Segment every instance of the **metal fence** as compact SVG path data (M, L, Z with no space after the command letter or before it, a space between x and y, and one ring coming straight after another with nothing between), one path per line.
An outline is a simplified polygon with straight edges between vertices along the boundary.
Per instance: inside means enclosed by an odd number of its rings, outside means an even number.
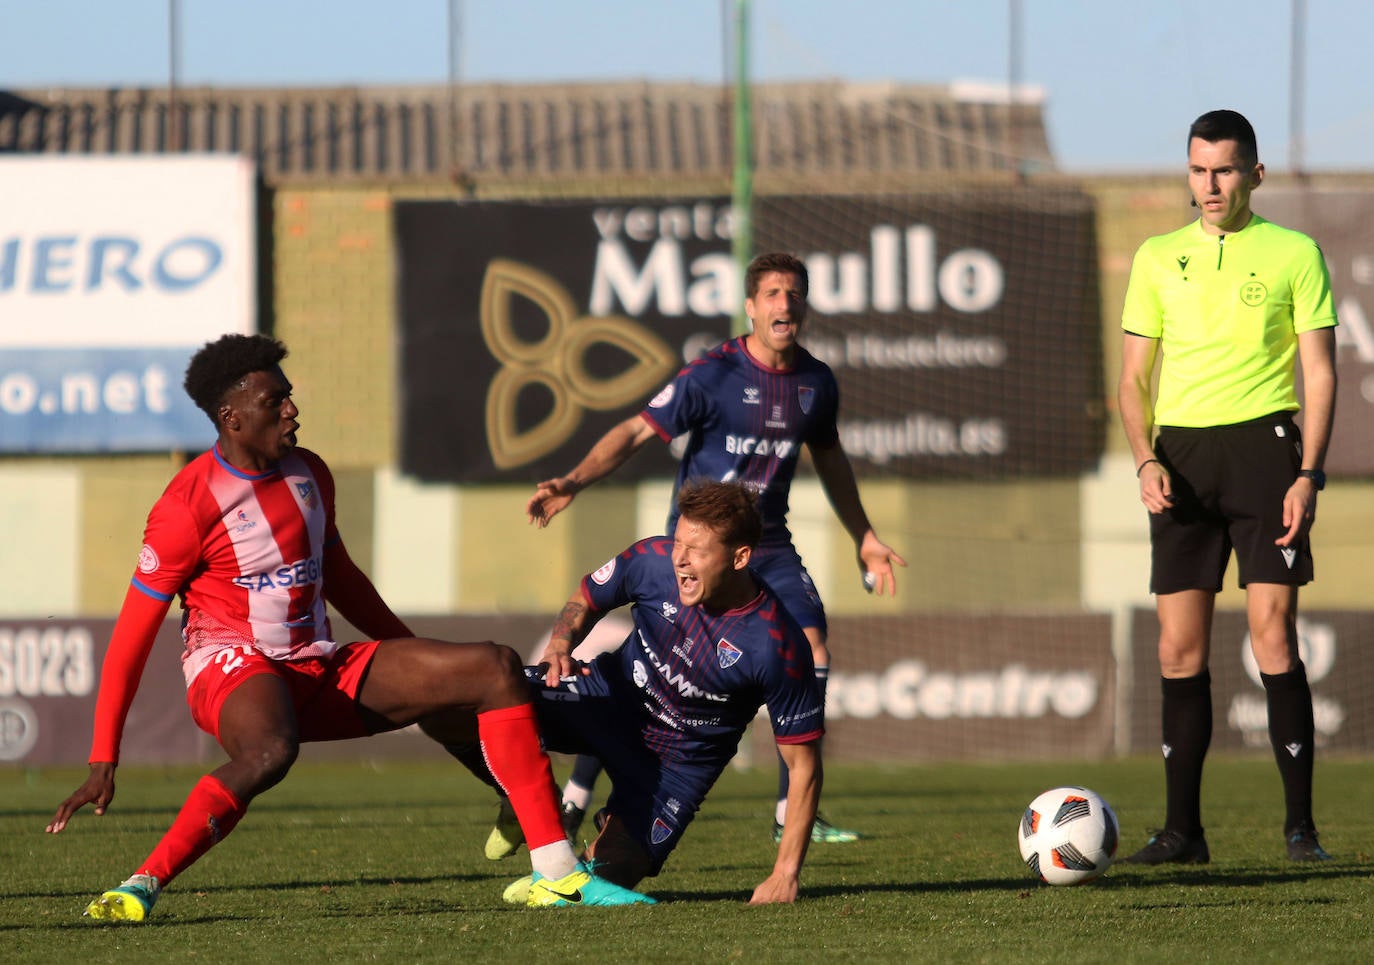
M543 181L623 176L674 177L728 176L732 163L732 91L724 86L646 83L301 89L70 89L0 92L0 151L73 153L228 152L251 155L269 183L304 180L328 181L460 179ZM755 156L760 173L807 175L945 173L977 175L1052 169L1040 102L967 98L949 87L828 82L760 85L754 89Z

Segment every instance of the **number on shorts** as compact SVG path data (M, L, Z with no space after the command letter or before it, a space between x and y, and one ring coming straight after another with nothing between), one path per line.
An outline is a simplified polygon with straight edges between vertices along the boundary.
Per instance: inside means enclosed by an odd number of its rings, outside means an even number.
M225 676L229 676L244 665L245 660L252 652L252 648L244 645L225 648L217 652L212 661L221 665L221 669Z

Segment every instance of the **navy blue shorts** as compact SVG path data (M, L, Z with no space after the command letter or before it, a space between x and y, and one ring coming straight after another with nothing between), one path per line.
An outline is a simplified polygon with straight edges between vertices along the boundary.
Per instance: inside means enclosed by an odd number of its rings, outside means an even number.
M786 611L804 629L817 628L825 639L828 629L824 607L814 584L794 546L789 543L782 545L759 545L752 554L750 567L780 598Z
M627 705L625 697L613 696L593 663L592 675L565 678L556 689L544 687L542 669L525 668L546 749L564 754L590 754L601 760L613 786L606 807L623 822L629 834L643 847L650 859L650 874L656 876L698 810L724 766L701 767L665 761L638 738L641 732L633 704Z
M1239 424L1204 428L1161 427L1155 446L1156 456L1171 476L1174 505L1164 513L1150 515L1152 554L1151 593L1164 594L1193 589L1220 592L1227 564L1233 548L1237 558L1240 587L1253 582L1301 586L1313 579L1313 563L1309 540L1305 537L1291 547L1277 547L1274 541L1287 531L1282 522L1284 497L1298 475L1302 456L1301 436L1288 411Z

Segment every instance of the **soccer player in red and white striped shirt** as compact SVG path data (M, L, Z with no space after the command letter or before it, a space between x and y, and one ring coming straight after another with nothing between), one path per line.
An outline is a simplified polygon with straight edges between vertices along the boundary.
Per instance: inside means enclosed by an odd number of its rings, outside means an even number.
M596 878L577 862L562 829L551 768L541 746L520 659L512 649L492 643L455 643L414 637L348 555L335 525L334 480L322 459L296 445L299 413L280 365L287 348L267 336L227 335L197 351L188 368L184 388L219 430L216 445L178 472L150 513L137 568L114 629L100 678L89 777L60 807L46 831L57 834L86 803L102 816L114 798L114 777L124 724L154 639L174 597L183 610L183 665L192 715L199 727L216 738L230 759L198 781L171 827L129 880L92 902L85 913L102 921L143 921L168 883L236 827L253 798L285 778L302 742L360 737L418 724L425 733L456 752L477 740L493 775L511 800L530 844L535 883L531 905L641 903L653 900ZM364 642L341 644L332 639L326 601L368 637Z

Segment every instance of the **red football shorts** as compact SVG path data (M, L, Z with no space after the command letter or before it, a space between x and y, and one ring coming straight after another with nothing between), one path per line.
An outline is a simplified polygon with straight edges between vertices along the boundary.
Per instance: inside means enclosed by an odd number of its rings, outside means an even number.
M268 658L248 645L224 646L196 677L188 690L187 699L193 718L200 728L218 740L220 711L224 700L244 681L259 674L272 674L285 682L291 694L301 742L349 739L371 734L358 712L356 700L363 679L377 647L376 640L343 645L330 657L285 661Z

